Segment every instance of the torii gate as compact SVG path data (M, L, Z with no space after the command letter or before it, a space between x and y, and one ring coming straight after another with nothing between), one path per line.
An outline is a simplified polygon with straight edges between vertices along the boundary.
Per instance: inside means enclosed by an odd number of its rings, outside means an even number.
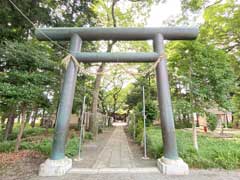
M141 62L156 62L160 56L162 57L156 67L156 71L159 107L161 121L162 135L164 147L164 153L162 158L157 160L157 164L161 172L168 175L176 174L174 175L188 174L188 166L178 155L173 116L168 77L167 66L167 61L164 55L164 40L192 40L196 38L198 34L198 28L192 28L169 27L159 28L100 28L96 27L84 28L65 28L37 28L35 33L38 39L48 41L48 40L59 41L70 41L70 53L80 62L86 62L90 63L97 62L102 62L121 63L132 62L136 63ZM72 160L65 156L65 140L67 136L68 127L68 123L72 110L77 74L77 67L74 61L70 61L65 72L64 79L57 116L54 138L53 139L52 151L49 159L46 160L40 167L39 176L59 176L65 174L72 166ZM129 41L134 40L152 40L153 44L154 52L126 53L108 53L86 52L80 52L82 41L97 41L99 40Z

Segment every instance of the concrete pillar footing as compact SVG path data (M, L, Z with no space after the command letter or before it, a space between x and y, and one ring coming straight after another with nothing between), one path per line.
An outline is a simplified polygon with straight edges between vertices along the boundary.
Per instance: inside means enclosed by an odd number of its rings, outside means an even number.
M189 173L189 169L187 164L180 158L176 160L169 159L164 157L161 158L157 160L157 165L160 171L161 172L165 175L188 175Z
M71 169L72 167L72 159L65 157L64 159L56 160L47 159L45 162L40 165L39 176L61 176L67 173L67 171Z

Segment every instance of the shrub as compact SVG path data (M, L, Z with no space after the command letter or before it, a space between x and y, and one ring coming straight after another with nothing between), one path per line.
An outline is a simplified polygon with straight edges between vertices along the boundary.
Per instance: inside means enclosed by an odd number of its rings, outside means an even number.
M190 122L186 121L182 122L178 121L175 121L175 128L177 129L190 128L192 127L192 124Z
M78 154L79 146L79 138L76 136L75 136L70 139L68 141L65 152L66 156L71 157L73 157L77 155Z
M3 141L5 142L0 142L0 152L9 152L14 151L15 145L15 141Z
M144 121L140 120L138 122L137 120L136 134L136 141L139 145L142 141L143 137L143 122Z
M32 128L31 126L27 124L24 130L22 137L23 138L35 136L37 136L45 133L46 129L45 128L37 127ZM16 124L13 129L12 133L9 135L8 140L15 140L17 137L19 129L20 129L19 124ZM53 132L53 128L49 128L48 131L48 132L52 133ZM0 141L3 141L3 138L1 134L0 139ZM3 134L3 132L0 133Z
M92 140L93 138L93 134L90 132L85 132L84 139L87 140Z
M162 143L162 138L161 131L160 131L156 128L149 128L147 131L147 151L150 156L156 158L161 157L163 154L163 146L161 145Z
M209 113L207 116L207 122L208 128L212 131L214 131L216 129L217 123L217 116L215 114Z
M233 128L233 123L231 122L230 121L227 125L228 128Z
M45 155L49 156L51 152L52 146L52 139L45 139L39 142L22 141L20 147L21 150L25 149L30 150L34 150L39 152ZM74 136L69 139L66 147L65 152L68 157L72 157L77 155L78 151L79 141L77 136ZM15 145L15 141L5 141L0 143L0 152L10 152L14 151Z
M103 129L100 127L98 127L98 134L99 134L103 133Z
M155 119L156 119L158 111L157 104L155 101L147 101L145 105L146 122L146 126L150 126ZM136 107L136 112L142 112L143 107L142 104L143 103L138 103ZM138 114L137 114L136 118L139 119L143 120L142 114L140 113Z
M209 137L202 135L198 135L199 150L198 152L193 148L192 139L192 133L187 131L177 130L176 133L177 139L177 143L179 155L182 158L188 163L190 167L195 168L213 168L236 169L240 169L240 153L239 148L240 144L240 140L227 140ZM158 158L163 155L163 146L161 132L160 128L148 128L147 145L147 149L148 153L151 157Z
M39 151L40 152L45 155L49 156L51 152L52 146L52 140L48 139L46 139L41 142L34 145L33 150Z

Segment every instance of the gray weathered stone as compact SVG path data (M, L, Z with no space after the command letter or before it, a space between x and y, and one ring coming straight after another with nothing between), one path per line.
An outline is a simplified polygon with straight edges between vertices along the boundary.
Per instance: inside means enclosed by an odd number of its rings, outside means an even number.
M180 158L176 160L173 160L163 157L162 158L157 160L157 165L161 172L165 175L188 175L189 173L189 169L187 164Z
M67 171L71 169L72 167L72 159L65 157L64 159L58 160L54 160L48 159L43 163L40 165L39 176L61 176L67 173Z

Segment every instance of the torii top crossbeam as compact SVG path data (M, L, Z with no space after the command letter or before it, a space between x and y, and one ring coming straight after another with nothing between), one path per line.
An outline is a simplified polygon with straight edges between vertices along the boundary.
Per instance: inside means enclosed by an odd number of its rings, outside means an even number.
M39 40L48 40L43 34L45 34L53 40L70 40L72 34L78 34L82 39L86 41L105 40L117 40L121 41L144 40L149 40L153 39L155 35L159 33L163 35L165 40L191 40L196 38L198 34L198 28L169 27L149 28L110 28L92 27L88 28L82 27L81 28L77 27L62 27L60 28L38 28L35 33Z

